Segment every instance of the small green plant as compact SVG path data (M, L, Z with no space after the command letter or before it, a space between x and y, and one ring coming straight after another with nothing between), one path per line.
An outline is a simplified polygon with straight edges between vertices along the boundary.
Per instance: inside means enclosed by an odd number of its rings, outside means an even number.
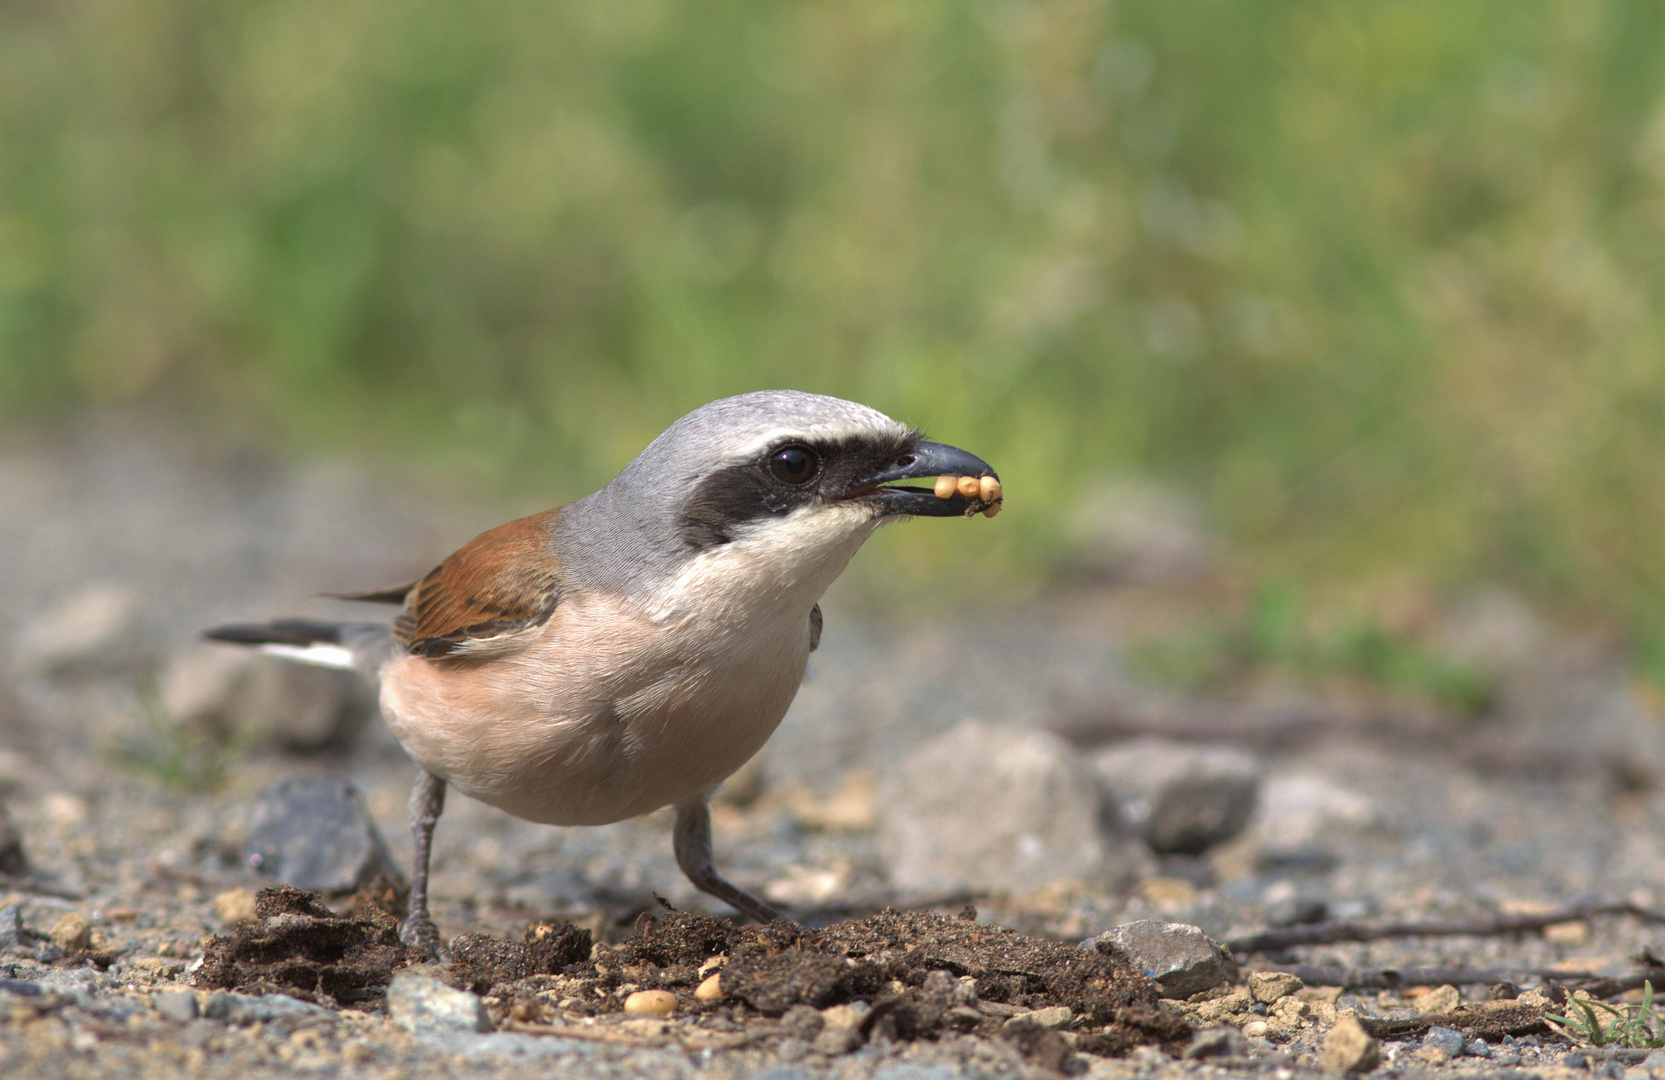
M135 696L146 722L144 738L124 740L112 749L112 758L136 772L148 774L169 788L188 793L208 792L219 788L224 782L231 767L252 749L253 737L245 732L226 732L204 721L176 722L165 713L154 686L144 680L135 685Z
M1596 1047L1659 1048L1665 1045L1665 1022L1654 1012L1652 982L1644 982L1642 1002L1638 1005L1614 1005L1587 997L1568 997L1566 1014L1546 1014L1546 1019L1559 1027L1563 1034Z
M1493 674L1471 663L1442 654L1370 620L1351 621L1321 632L1309 631L1298 595L1292 588L1269 584L1258 589L1243 612L1218 624L1197 628L1171 638L1138 642L1129 657L1135 672L1191 692L1224 686L1256 675L1273 674L1313 682L1339 677L1365 681L1389 693L1421 699L1463 715L1478 715L1490 709L1496 694Z

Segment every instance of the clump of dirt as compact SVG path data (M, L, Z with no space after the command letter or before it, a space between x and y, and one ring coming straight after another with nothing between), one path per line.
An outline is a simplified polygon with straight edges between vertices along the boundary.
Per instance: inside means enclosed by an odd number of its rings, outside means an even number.
M788 945L779 935L750 934L734 951L720 978L723 990L761 1012L776 1016L796 1003L820 1007L852 1000L869 1001L878 1016L890 1015L900 1038L933 1038L946 1029L992 1029L1000 1025L972 1008L977 1002L993 1002L1030 1010L1063 1005L1090 1028L1076 1044L1094 1053L1118 1055L1147 1042L1175 1049L1189 1039L1190 1028L1178 1013L1162 1003L1152 979L1115 954L1025 936L1009 930L923 912L889 912L802 933ZM951 980L932 974L944 973L965 989L946 992ZM1023 1036L1020 1025L1008 1035Z
M631 937L618 945L597 947L591 963L566 966L564 994L582 984L585 1000L600 1012L622 1008L614 989L624 984L675 991L682 1008L695 1013L723 1009L744 1023L747 1016L782 1017L800 1007L817 1009L848 1002L867 1003L862 1036L881 1030L892 1039L934 1039L953 1031L1005 1036L1037 1063L1056 1062L1071 1052L1058 1032L1008 1018L1025 1010L1067 1005L1076 1026L1075 1046L1097 1054L1119 1055L1142 1043L1178 1050L1189 1040L1190 1028L1180 1014L1161 1002L1154 982L1117 955L1029 937L1007 930L924 912L888 912L815 930L784 923L742 928L701 914L674 912L640 918ZM725 999L721 1004L695 1002L692 995L704 964L725 957L719 980Z
M450 974L458 984L481 994L489 993L493 987L538 975L594 975L594 969L586 964L592 951L591 933L565 922L550 923L544 922L529 925L521 943L481 933L462 935L451 942Z
M687 911L643 915L625 942L592 947L590 933L564 922L533 922L520 942L476 932L453 940L450 964L435 972L450 983L499 998L516 1020L548 1019L552 1010L609 1013L623 1010L622 989L671 989L685 1014L720 1012L736 1023L774 1030L791 1018L842 1003L865 1003L858 1038L935 1039L956 1031L1006 1038L1037 1064L1060 1069L1075 1053L1059 1032L1022 1016L1027 1011L1066 1005L1075 1049L1114 1057L1146 1043L1177 1052L1188 1041L1191 1030L1182 1016L1160 1000L1153 980L1119 956L929 912L890 912L810 930L784 922L745 928ZM256 899L257 920L212 941L198 975L199 985L259 992L278 991L313 1000L344 1002L374 997L396 969L416 960L398 941L397 892L373 887L357 895L349 915L337 915L313 895L287 887L262 891ZM721 1001L696 1001L692 992L719 962Z
M195 978L199 986L259 994L277 992L321 1003L362 1001L379 996L395 970L413 960L398 937L398 914L386 905L399 901L397 890L384 883L373 883L353 898L348 916L337 915L315 894L285 886L260 890L256 898L256 920L236 926L230 934L213 938Z

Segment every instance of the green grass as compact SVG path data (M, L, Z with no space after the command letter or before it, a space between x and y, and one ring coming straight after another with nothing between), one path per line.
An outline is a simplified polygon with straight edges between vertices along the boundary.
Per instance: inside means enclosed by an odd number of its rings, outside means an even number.
M1033 2L529 1L67 0L0 9L0 424L90 407L145 403L227 437L379 459L556 500L591 490L677 414L719 395L783 384L859 398L995 461L1010 493L1005 516L948 544L924 528L886 538L893 560L945 588L979 573L1036 581L1064 562L1061 525L1078 496L1105 475L1147 474L1196 494L1249 570L1367 594L1409 577L1438 592L1478 579L1512 584L1561 607L1644 629L1665 625L1665 7L1643 0L1037 0ZM1366 635L1350 646L1364 664L1390 663Z
M1587 997L1568 997L1566 1014L1546 1014L1546 1018L1561 1026L1579 1042L1596 1047L1653 1048L1665 1047L1665 1024L1654 1010L1652 982L1644 982L1642 1002L1637 1005L1613 1005Z
M1316 628L1294 588L1272 585L1259 588L1243 610L1171 635L1138 640L1128 656L1132 672L1156 683L1188 691L1223 691L1256 679L1274 678L1315 686L1341 679L1369 686L1392 697L1428 704L1459 716L1481 715L1493 705L1497 688L1495 675L1480 665L1460 660L1406 633L1397 632L1368 617L1335 622Z
M165 714L154 686L148 679L135 684L135 697L147 726L140 737L122 740L110 749L110 758L120 766L182 793L214 792L224 784L234 767L251 752L258 737L251 731L223 731L207 720L176 721Z

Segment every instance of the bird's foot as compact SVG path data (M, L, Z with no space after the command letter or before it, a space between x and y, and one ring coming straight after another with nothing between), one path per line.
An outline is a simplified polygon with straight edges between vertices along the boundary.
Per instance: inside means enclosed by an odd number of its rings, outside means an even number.
M449 960L449 954L432 919L425 911L412 913L401 925L399 935L401 942L411 949L426 952L433 961L444 962Z

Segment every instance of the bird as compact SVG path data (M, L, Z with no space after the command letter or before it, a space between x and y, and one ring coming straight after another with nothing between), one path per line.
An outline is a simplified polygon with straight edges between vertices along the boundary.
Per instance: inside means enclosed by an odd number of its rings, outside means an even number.
M324 596L403 607L391 622L338 622L296 618L217 626L203 636L308 663L356 670L379 687L380 713L420 771L409 800L415 861L401 940L440 958L446 953L429 908L429 856L448 787L531 822L568 826L608 824L674 805L673 846L677 864L694 886L760 923L788 916L728 881L714 867L708 799L772 735L795 696L822 632L821 596L878 526L910 517L995 516L1004 500L997 473L983 460L853 401L792 390L766 390L715 400L677 419L601 489L572 503L499 525L470 540L422 578L397 587ZM933 489L900 482L937 477Z

